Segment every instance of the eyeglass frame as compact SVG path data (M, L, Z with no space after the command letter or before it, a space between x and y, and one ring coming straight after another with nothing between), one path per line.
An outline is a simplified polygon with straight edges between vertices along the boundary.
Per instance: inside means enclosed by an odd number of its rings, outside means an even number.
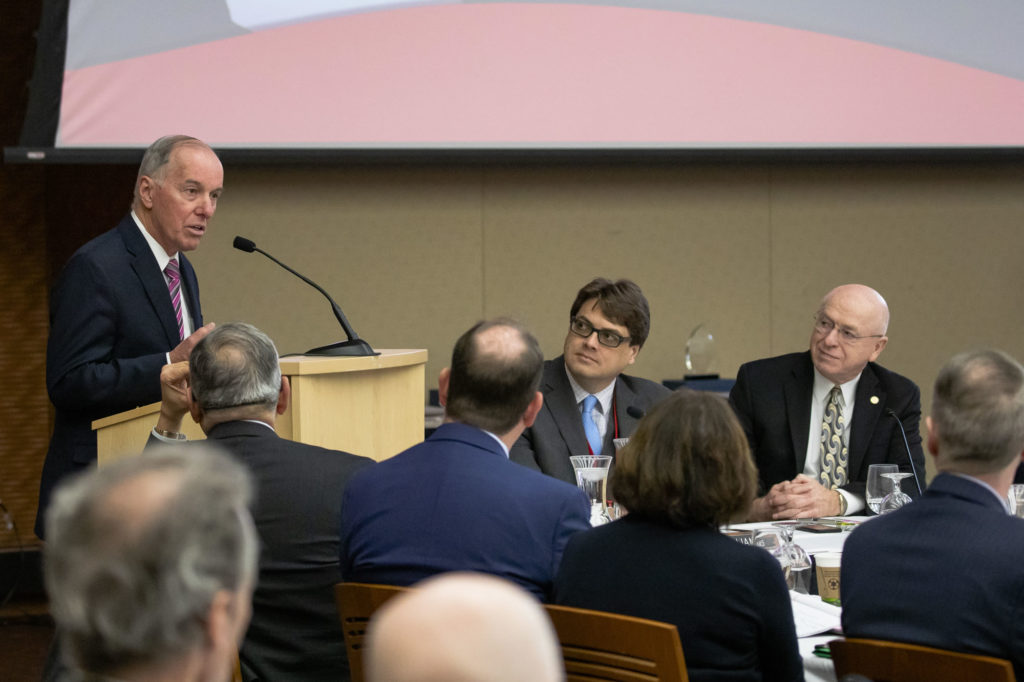
M569 328L570 332L583 338L589 338L593 333L597 332L597 340L600 345L610 348L617 348L621 346L623 342L630 341L632 337L620 335L616 330L610 329L600 329L595 327L590 321L583 317L577 315L571 318ZM602 335L607 335L618 341L614 345L602 340ZM589 329L586 333L582 333L582 329L579 331L573 327L578 323Z
M851 345L862 339L873 338L882 338L886 334L860 335L854 334L851 330L837 326L836 322L829 317L823 312L820 311L813 316L815 332L826 336L834 329L837 331L839 340L847 345Z

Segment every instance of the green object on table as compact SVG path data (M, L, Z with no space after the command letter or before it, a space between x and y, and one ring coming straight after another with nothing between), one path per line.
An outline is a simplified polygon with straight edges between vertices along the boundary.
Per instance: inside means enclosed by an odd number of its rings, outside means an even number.
M831 653L828 645L822 644L824 645L817 645L814 647L813 654L818 657L827 659L831 659Z

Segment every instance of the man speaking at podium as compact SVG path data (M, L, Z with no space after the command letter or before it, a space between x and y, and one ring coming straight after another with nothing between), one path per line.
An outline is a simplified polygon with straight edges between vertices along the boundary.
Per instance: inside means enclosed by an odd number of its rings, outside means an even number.
M47 349L47 390L56 409L54 429L41 476L36 532L42 538L44 513L54 486L62 478L95 463L97 438L91 429L91 421L160 400L160 368L167 363L186 360L192 347L213 327L203 325L196 275L183 253L197 248L215 212L223 184L223 168L215 153L204 143L192 137L177 135L160 138L146 150L136 180L131 213L111 230L85 244L69 259L51 295L50 332Z

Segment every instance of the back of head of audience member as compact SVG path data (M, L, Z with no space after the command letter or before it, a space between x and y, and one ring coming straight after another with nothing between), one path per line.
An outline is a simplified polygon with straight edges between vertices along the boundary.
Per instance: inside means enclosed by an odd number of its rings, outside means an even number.
M194 402L208 419L219 422L243 419L251 419L274 414L282 388L282 380L277 349L269 337L254 326L238 321L216 327L192 349L189 360L191 394Z
M610 482L614 498L634 514L679 527L707 525L716 527L746 514L757 490L757 474L745 435L734 413L725 400L711 393L680 389L658 404L642 419L628 444L619 452Z
M980 349L957 354L941 369L934 386L931 417L927 420L929 431L928 447L936 456L938 470L974 475L990 474L1006 469L1010 464L1019 462L1024 448L1024 368L1014 359L1002 351L991 349Z
M536 339L521 324L509 319L497 319L477 323L459 338L453 350L451 366L442 372L440 384L448 419L480 428L500 436L514 429L539 395L537 391L543 370L543 355Z
M126 680L226 680L250 615L257 560L257 536L247 508L253 489L248 471L211 446L189 448L171 448L125 458L71 479L56 492L46 518L45 577L53 617L72 666L86 673Z
M561 652L551 623L538 601L516 585L496 577L471 573L448 573L422 582L408 592L394 598L382 607L371 620L368 632L366 667L368 682L521 682L552 682L565 680Z

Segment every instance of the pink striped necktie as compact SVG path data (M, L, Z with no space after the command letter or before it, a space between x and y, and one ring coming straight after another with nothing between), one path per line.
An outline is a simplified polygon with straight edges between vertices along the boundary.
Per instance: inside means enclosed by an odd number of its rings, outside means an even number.
M180 340L184 340L184 333L179 266L175 257L169 260L164 272L168 282L168 286L172 304L175 312L178 328Z

